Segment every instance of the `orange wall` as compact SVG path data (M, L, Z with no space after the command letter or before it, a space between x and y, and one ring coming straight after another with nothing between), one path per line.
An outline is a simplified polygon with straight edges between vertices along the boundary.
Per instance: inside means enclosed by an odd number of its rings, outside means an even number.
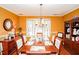
M4 30L3 25L3 21L7 18L8 18L12 19L13 23L13 24L16 28L17 30L18 27L22 27L23 31L23 33L26 33L26 20L29 18L39 18L39 16L19 16L19 17L11 12L6 10L5 9L0 7L0 36L2 34L6 34L8 32ZM63 32L64 30L64 20L67 21L65 20L70 20L71 19L75 16L79 16L79 8L63 16L43 16L43 18L50 18L51 22L51 31L54 32Z
M22 32L25 33L26 31L26 17L24 16L19 16L19 27L22 27Z
M42 18L50 18L52 27L51 26L51 31L54 32L64 32L64 21L69 20L70 20L75 16L79 16L79 8L63 16L45 16ZM26 33L26 20L29 18L39 18L39 16L20 16L19 19L19 23L20 25L18 26L22 27L23 31L23 33Z
M17 24L18 20L18 16L14 14L9 11L8 11L5 9L1 7L0 8L0 35L7 34L8 32L4 30L3 25L3 23L6 18L10 18L13 22L13 26L17 27L18 25Z
M18 27L22 27L23 31L23 33L26 33L26 20L29 18L39 18L39 16L19 16L19 17L11 12L1 7L0 8L0 35L5 34L9 33L8 32L4 30L3 25L3 21L7 18L8 18L12 19L13 23L13 24L16 28L17 30ZM51 22L51 28L52 32L63 32L63 24L64 22L62 17L60 16L45 16L42 18L50 18Z
M52 15L51 20L52 25L51 23L52 27L52 32L63 32L64 30L64 22L63 17L59 17L57 16L53 17Z
M78 16L79 18L79 8L63 16L64 20L66 21L67 20L71 20L74 16Z
M59 16L43 16L43 18L50 18L51 22L51 31L54 32L63 32L64 31L63 27L64 29L64 22L63 17ZM20 25L18 26L22 27L23 31L23 33L26 33L26 20L29 18L39 18L39 16L20 16L19 19L19 23Z

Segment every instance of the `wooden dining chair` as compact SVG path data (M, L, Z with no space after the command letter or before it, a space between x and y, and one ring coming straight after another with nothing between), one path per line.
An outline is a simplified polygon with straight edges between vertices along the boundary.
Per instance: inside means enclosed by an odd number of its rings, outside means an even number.
M37 42L41 41L42 43L43 39L43 33L37 33L36 38L37 36L36 41Z
M27 42L27 40L26 35L22 35L22 38L25 45Z
M55 36L52 36L52 42L54 46L55 44L55 40L57 36L53 35Z
M17 50L18 54L21 54L21 50L24 45L21 37L20 39L16 40Z
M55 43L54 44L57 50L57 54L59 55L61 50L61 48L63 41L63 33L58 32L58 34L55 38L55 42L54 40Z
M2 53L3 51L3 46L1 42L0 43L0 55L4 54Z
M57 37L55 40L55 46L57 50L57 54L59 55L61 50L62 41L63 40Z

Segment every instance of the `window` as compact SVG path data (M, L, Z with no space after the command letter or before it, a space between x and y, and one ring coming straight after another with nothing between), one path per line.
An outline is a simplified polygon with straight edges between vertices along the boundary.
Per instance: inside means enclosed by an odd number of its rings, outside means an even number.
M40 19L39 18L35 19L28 19L26 22L26 30L27 28L26 33L28 36L36 36L38 32L39 33L43 33L43 36L48 36L49 38L51 31L51 23L50 19L45 18L41 20L41 24L40 21Z

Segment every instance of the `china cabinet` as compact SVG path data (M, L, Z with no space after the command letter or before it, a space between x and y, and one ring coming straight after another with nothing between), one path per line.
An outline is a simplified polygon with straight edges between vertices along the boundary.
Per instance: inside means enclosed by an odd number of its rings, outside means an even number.
M65 35L64 40L64 47L68 49L69 50L71 54L79 54L79 17L76 17L71 20L67 21L64 22L64 31Z

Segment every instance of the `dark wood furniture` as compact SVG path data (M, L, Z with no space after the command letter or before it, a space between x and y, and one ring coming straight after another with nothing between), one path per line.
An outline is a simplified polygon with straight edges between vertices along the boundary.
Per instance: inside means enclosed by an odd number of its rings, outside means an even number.
M54 46L55 46L57 50L57 53L59 56L62 48L63 38L56 36Z
M69 54L77 55L75 54L79 54L79 39L78 41L79 37L79 33L76 32L79 32L79 17L76 17L71 20L67 21L64 22L64 34L65 32L64 41L64 48L69 52L71 53Z
M1 40L0 42L0 55L4 54L3 53L3 45Z
M34 55L35 53L35 55L40 54L60 54L61 50L61 46L63 38L63 33L60 34L59 32L60 35L55 37L54 40L54 41L53 45L47 45L46 47L44 43L45 42L38 41L40 42L36 42L32 45L35 46L45 46L45 48L47 50L43 51L33 51L35 52L31 51L30 50L32 46L28 45L24 45L21 51L22 53L26 54L30 54ZM58 45L56 44L59 43ZM61 36L61 34L62 34L62 35ZM60 37L59 38L59 36L60 36ZM58 46L58 47L57 48L57 46Z
M7 40L0 41L1 43L2 41L3 49L3 50L2 54L5 55L17 55L18 53L16 42L15 39L17 38L10 40L5 39Z
M9 55L18 54L16 43L14 39L8 42L8 53Z
M24 38L21 36L17 36L17 37L16 41L15 39L16 43L18 54L21 54L21 51L24 45Z
M56 54L57 50L55 46L45 46L46 51L30 51L30 48L33 46L25 46L27 45L23 46L22 50L20 51L24 54L33 55L44 55L42 54L46 55L51 54Z
M61 55L71 55L68 50L63 47L65 46L61 46L60 56Z

